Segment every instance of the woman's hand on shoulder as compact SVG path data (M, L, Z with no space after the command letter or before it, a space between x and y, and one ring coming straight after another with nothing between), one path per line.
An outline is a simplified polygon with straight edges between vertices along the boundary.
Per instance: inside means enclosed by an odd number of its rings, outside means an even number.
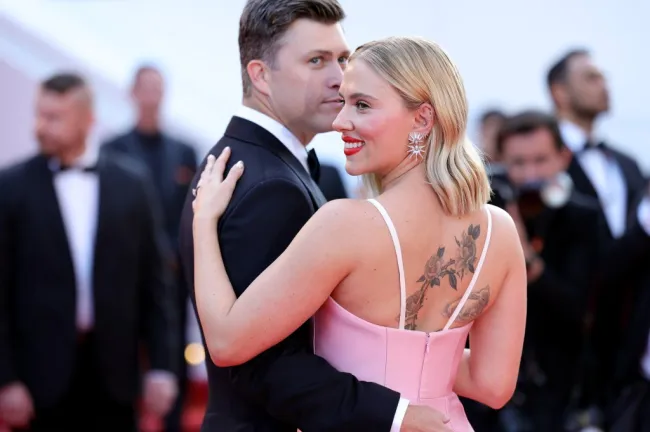
M194 214L194 220L204 220L212 223L219 219L225 211L229 203L238 180L242 175L244 170L244 166L242 161L237 162L230 170L224 180L223 176L227 162L231 152L229 147L226 147L217 159L213 154L208 156L207 162L195 189L193 191L195 198L192 203Z

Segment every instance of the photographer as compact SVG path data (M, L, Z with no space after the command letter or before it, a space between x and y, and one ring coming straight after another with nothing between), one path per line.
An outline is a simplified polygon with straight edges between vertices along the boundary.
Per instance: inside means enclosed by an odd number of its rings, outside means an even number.
M571 154L564 145L556 121L552 116L536 111L527 111L506 119L497 139L497 147L502 157L509 183L493 183L496 192L506 199L505 207L517 224L528 267L528 317L525 352L522 362L522 378L524 382L521 391L525 396L522 411L534 431L562 431L571 411L576 408L575 390L580 388L585 365L584 358L589 300L594 294L594 268L601 254L600 237L601 219L595 199L577 193L565 172L571 160Z

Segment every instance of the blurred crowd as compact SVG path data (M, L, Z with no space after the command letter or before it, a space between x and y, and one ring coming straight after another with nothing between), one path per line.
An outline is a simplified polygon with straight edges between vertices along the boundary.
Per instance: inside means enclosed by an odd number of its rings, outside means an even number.
M546 83L555 111L550 113L532 109L514 113L490 110L481 117L481 143L488 161L494 193L492 203L508 211L516 224L525 254L528 274L528 314L524 349L517 392L508 405L498 412L467 402L466 408L477 431L575 431L579 430L650 431L650 346L650 272L646 266L650 263L650 190L648 179L631 156L617 149L615 141L606 141L595 132L597 120L609 110L609 93L605 78L587 50L575 50L566 54L549 69Z
M178 262L178 231L180 215L199 161L195 147L167 133L160 118L165 86L163 74L152 64L137 69L130 91L138 115L132 128L104 142L92 142L93 92L83 76L73 73L59 73L41 82L36 103L35 135L40 146L38 154L0 172L0 430L53 430L72 416L78 418L80 430L105 431L152 430L176 431L192 430L182 416L188 405L186 330L189 321L186 282ZM546 432L592 430L619 432L650 431L650 272L646 266L650 261L650 189L647 178L633 158L596 134L596 121L610 108L607 81L587 51L577 50L566 54L548 70L547 84L554 112L530 110L512 113L491 109L481 117L479 145L485 153L494 192L492 203L507 210L515 221L527 259L529 300L525 347L517 390L509 405L497 411L467 400L463 402L476 431L533 431ZM320 186L328 200L358 196L346 191L339 166L321 166Z

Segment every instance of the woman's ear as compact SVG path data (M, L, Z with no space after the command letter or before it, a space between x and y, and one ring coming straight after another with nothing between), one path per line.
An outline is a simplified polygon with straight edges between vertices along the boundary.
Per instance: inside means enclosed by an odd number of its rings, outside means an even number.
M435 116L435 112L431 104L427 103L422 103L415 111L414 122L414 126L413 131L416 132L421 133L426 136L430 134L432 129L434 125Z

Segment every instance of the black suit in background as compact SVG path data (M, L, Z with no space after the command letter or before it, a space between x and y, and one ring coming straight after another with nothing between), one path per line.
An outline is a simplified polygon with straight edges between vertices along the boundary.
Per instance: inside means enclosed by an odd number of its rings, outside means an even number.
M170 371L174 369L172 354L174 317L161 249L161 233L156 210L152 203L152 191L141 174L126 163L100 158L96 173L99 177L99 204L93 266L94 323L91 333L80 335L76 327L76 286L74 269L63 220L53 183L53 174L46 157L40 155L0 172L0 387L18 380L28 387L35 405L37 422L33 430L65 430L122 431L135 430L134 406L139 393L141 361L139 346L141 340L146 345L150 369ZM81 428L56 426L61 417L82 419Z
M528 314L526 332L526 339L522 361L523 390L527 397L524 411L534 426L534 431L562 431L563 417L570 408L576 409L578 401L571 399L572 391L583 384L586 326L586 321L589 302L597 287L593 270L602 255L602 245L599 233L603 223L596 200L574 192L567 204L557 209L546 209L534 224L526 225L532 242L542 241L542 248L539 254L544 262L544 270L538 278L528 283Z
M184 356L186 342L188 292L180 263L178 247L178 237L181 214L190 183L196 172L197 158L195 150L189 145L162 133L145 134L136 130L132 130L115 138L102 145L102 151L107 154L127 155L143 165L150 175L162 212L163 224L170 249L173 273L174 305L178 319L177 337L179 341L177 355L179 395L176 402L166 421L166 432L180 432L183 405L187 388L187 367Z
M646 192L647 182L638 165L633 159L621 152L607 146L601 146L606 155L614 160L619 167L627 190L627 226L623 236L615 239L606 221L604 212L595 189L576 157L572 158L568 171L574 183L576 190L597 200L603 223L600 230L603 247L602 263L593 270L598 274L599 291L594 302L594 319L592 340L593 357L598 360L590 374L592 378L587 380L592 386L586 391L591 395L592 403L603 407L612 395L614 382L611 380L615 373L617 355L629 326L634 294L642 279L647 273L647 263L638 266L643 256L641 252L650 241L650 238L640 225L637 216L637 210L640 198Z
M623 335L621 348L617 354L617 360L610 400L606 410L608 430L615 432L645 432L650 431L650 379L642 373L641 361L648 348L650 333L650 283L650 273L646 272L644 279L639 284L638 289L633 298L633 308L628 329ZM645 267L650 261L650 246L647 246L643 257Z
M287 339L245 364L230 368L219 368L207 361L210 395L202 431L207 432L285 432L295 432L297 426L304 432L329 431L371 431L386 432L390 430L399 399L398 393L373 383L360 382L350 374L338 372L323 359L313 354L311 322L307 322ZM325 200L320 191L301 164L280 141L260 126L238 117L233 117L223 137L209 152L217 157L226 145L233 149L227 169L240 160L244 161L245 171L236 188L231 201L217 228L224 262L235 291L240 295L253 280L281 254L301 228ZM186 202L181 229L181 255L193 296L193 282L192 195Z

